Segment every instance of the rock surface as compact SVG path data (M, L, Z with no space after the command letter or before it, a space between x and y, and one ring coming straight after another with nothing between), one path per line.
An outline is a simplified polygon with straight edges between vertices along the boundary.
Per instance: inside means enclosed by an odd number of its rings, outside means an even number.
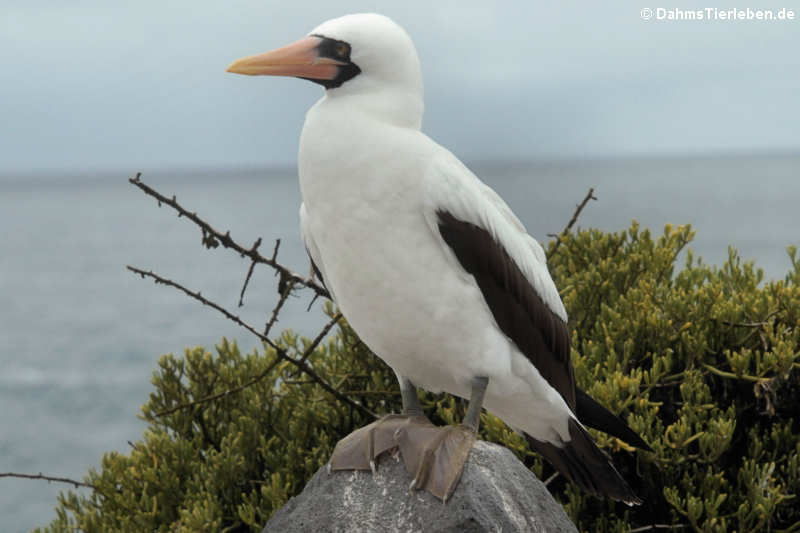
M327 466L316 472L303 491L275 513L262 532L306 533L313 532L562 532L578 533L561 506L554 500L542 482L507 449L482 441L476 441L465 467L460 483L447 505L425 491L409 492L410 479L402 462L390 457L382 457L376 474L362 471L340 471L328 473Z

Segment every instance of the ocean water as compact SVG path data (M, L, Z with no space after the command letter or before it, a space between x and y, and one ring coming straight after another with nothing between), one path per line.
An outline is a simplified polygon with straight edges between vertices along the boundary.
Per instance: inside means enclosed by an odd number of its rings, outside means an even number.
M0 427L0 472L39 473L81 479L90 467L98 468L103 452L128 449L127 441L137 441L145 425L135 417L151 389L149 379L161 353L181 353L184 347L200 345L210 348L224 336L234 339L248 352L258 344L248 333L169 287L157 286L126 271L125 264L153 270L234 309L249 264L227 249L204 250L198 229L126 182L136 169L98 175L0 176ZM590 186L599 200L588 204L577 226L616 230L627 228L633 218L660 234L665 224L691 223L698 232L691 248L708 263L720 265L727 257L727 245L735 245L745 259L754 259L770 278L782 278L790 266L784 247L800 244L800 155L589 161L560 161L471 165L474 171L502 195L538 240L561 230ZM275 239L282 239L278 260L304 274L309 268L297 229L298 187L293 170L254 169L193 172L151 171L141 178L167 196L176 195L181 203L242 243L251 244L258 236L263 238L262 252L270 252ZM53 517L57 494L69 486L0 477L0 531L19 532L47 524ZM270 270L257 268L239 313L247 321L262 327L277 297L276 281ZM324 322L318 303L307 313L308 295L290 301L277 326L313 336Z

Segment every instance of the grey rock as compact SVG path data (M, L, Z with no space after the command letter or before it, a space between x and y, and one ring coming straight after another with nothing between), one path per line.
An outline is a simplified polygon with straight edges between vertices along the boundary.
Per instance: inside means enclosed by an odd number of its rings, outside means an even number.
M446 504L425 491L409 492L410 478L400 458L382 457L376 474L362 471L338 471L329 473L326 466L316 472L301 494L293 498L274 514L262 532L300 533L317 532L578 532L560 505L554 500L542 482L531 472L507 448L477 440L466 464L459 486Z

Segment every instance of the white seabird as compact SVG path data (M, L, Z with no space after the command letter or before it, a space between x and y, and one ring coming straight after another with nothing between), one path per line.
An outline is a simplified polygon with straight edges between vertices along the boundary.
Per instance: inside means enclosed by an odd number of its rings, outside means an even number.
M327 21L294 44L234 62L227 70L239 74L296 76L319 83L326 89L323 97L308 111L300 140L298 166L303 203L300 209L302 234L313 265L345 317L366 345L395 370L402 388L404 413L388 416L351 434L338 444L330 461L334 469L374 469L376 457L397 445L417 488L425 488L445 500L454 490L475 437L482 406L528 437L529 443L567 477L587 491L636 505L640 500L586 431L583 424L601 429L647 450L647 445L620 420L574 386L566 311L547 268L544 251L505 202L452 154L422 133L423 87L418 55L408 34L386 16L359 13ZM444 428L432 427L419 408L415 386L471 399L463 425Z

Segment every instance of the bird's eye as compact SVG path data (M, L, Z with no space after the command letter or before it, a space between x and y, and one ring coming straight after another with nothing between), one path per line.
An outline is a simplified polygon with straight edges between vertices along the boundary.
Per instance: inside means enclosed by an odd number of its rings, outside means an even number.
M334 51L337 57L345 58L349 55L350 49L349 45L346 43L340 42L335 45Z

